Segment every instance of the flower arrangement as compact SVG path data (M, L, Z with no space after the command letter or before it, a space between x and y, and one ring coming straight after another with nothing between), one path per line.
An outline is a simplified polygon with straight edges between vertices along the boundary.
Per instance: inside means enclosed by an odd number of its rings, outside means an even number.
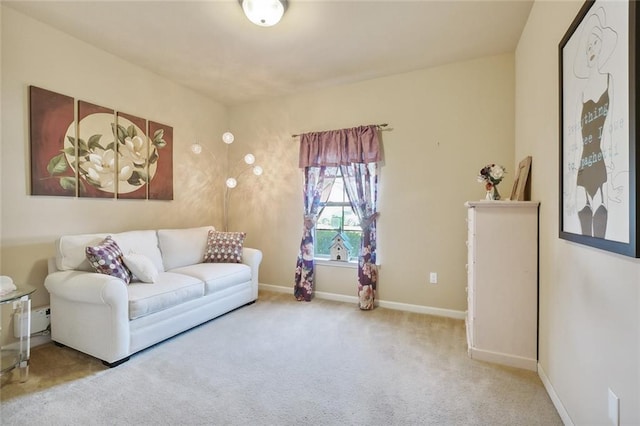
M478 182L485 184L485 188L487 192L487 199L492 199L499 200L500 196L497 190L496 186L501 182L504 177L506 170L503 166L495 164L488 164L480 170L479 174L477 177Z

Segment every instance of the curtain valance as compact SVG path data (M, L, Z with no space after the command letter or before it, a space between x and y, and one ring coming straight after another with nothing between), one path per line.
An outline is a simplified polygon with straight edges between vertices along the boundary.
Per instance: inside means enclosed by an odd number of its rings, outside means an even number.
M376 163L382 160L377 125L369 125L345 129L321 132L313 132L300 135L300 145L299 168L328 166L332 167L357 163Z

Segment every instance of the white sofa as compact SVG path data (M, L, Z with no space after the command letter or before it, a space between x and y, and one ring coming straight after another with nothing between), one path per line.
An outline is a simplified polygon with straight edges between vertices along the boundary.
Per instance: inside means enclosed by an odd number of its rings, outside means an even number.
M181 229L143 230L109 234L91 234L61 236L56 243L56 257L49 260L49 272L44 284L50 295L52 341L67 346L101 359L105 365L113 367L129 359L130 355L239 307L256 301L258 296L258 271L263 254L258 250L244 247L242 263L202 263L207 245L208 232L213 226ZM128 285L120 278L94 272L86 257L85 248L98 243L110 234L124 253L142 254L152 261L158 272L155 282L147 283L134 280Z

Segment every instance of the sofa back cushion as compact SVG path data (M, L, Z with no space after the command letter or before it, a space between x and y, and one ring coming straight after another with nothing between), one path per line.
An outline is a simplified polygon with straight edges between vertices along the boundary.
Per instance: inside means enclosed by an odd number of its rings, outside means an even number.
M111 235L113 239L121 249L124 254L132 252L144 255L148 257L160 271L164 271L162 259L158 245L158 241L155 230L146 230L142 231L132 231L110 234L105 233L97 234L89 234L67 235L59 238L56 245L56 266L58 270L80 270L90 272L95 272L87 259L85 250L87 246L94 246L100 243L106 236Z
M155 230L138 230L134 231L129 231L115 234L111 234L113 238L121 248L124 255L132 253L143 255L150 259L160 272L164 271L163 261L158 242L157 234Z
M93 268L90 264L86 256L86 246L94 246L100 243L108 234L104 234L91 234L69 235L63 236L58 239L56 245L56 266L58 270L78 270L90 272L94 272Z
M209 230L214 230L213 226L178 229L163 229L157 231L159 245L165 270L169 270L185 266L202 263L206 249Z

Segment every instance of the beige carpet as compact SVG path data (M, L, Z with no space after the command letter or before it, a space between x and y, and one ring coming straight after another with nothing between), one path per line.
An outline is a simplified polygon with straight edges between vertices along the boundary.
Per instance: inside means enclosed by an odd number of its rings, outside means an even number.
M108 369L97 360L72 350L48 344L35 348L32 352L30 380L24 384L10 382L1 388L0 424L7 425L376 425L562 425L561 421L536 373L472 360L467 357L464 325L462 321L379 308L364 313L354 305L317 299L310 303L296 302L292 295L262 292L258 301L137 354L119 367Z

